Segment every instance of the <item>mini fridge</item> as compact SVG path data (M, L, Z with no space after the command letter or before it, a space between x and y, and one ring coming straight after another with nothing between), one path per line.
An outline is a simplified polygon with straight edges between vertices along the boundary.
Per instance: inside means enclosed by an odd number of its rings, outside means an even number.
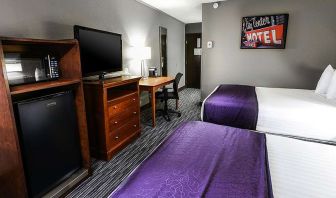
M80 147L77 120L74 96L72 92L64 92L19 102L16 103L16 112L18 129L26 180L30 197L40 197L58 185L82 167Z

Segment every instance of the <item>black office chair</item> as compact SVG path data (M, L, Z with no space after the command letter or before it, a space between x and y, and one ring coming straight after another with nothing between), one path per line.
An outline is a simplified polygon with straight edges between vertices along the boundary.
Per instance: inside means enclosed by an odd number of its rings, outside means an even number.
M161 114L165 119L165 120L169 121L171 120L169 114L177 114L179 118L181 115L182 114L178 111L173 110L172 109L168 109L168 101L169 99L173 99L176 100L176 110L178 109L179 94L178 93L178 85L183 74L178 72L173 83L173 88L169 88L163 87L161 91L156 92L156 98L162 101L164 101L164 109L162 109L156 110L161 113L163 114ZM171 89L173 89L173 91L171 92L167 91Z

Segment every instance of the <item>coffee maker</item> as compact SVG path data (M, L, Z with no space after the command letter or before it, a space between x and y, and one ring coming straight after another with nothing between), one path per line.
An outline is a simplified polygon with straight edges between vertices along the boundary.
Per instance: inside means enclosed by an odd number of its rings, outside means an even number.
M157 68L155 67L149 67L149 77L157 77L158 75Z

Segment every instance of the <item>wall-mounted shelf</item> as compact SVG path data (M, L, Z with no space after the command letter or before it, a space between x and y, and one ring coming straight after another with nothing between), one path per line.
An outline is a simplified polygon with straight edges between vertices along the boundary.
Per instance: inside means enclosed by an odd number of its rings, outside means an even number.
M29 84L21 85L10 87L10 92L12 96L20 94L24 94L29 92L38 91L51 88L55 88L58 87L71 85L80 83L81 81L78 79L59 79L61 80L42 82L33 84Z

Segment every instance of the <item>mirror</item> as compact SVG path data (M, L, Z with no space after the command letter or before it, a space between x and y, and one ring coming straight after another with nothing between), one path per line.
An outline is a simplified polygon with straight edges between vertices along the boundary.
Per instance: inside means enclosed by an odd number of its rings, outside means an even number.
M163 27L159 27L160 43L160 68L159 68L161 76L167 76L167 42L167 29Z

